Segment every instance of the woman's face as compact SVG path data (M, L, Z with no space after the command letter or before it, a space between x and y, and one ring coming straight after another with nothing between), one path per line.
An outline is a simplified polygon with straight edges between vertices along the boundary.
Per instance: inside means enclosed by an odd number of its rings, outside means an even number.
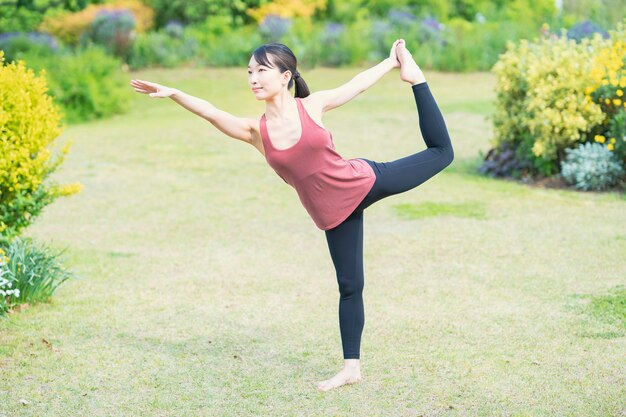
M280 93L281 90L287 86L290 79L290 73L287 71L281 74L276 66L272 68L258 63L252 56L249 62L248 69L248 83L253 93L258 100L262 100ZM267 59L273 64L270 54Z

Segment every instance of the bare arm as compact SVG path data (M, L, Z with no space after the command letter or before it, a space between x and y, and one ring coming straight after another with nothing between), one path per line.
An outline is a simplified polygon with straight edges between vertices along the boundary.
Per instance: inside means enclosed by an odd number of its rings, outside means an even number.
M188 94L176 89L167 87L151 82L139 80L132 80L131 85L137 92L149 95L154 98L164 98L168 97L186 109L210 122L221 131L231 137L251 143L252 139L252 123L251 119L237 117L217 108L207 101Z
M386 73L395 68L399 68L400 64L395 53L395 48L399 40L395 41L390 52L390 56L375 66L368 69L358 74L349 81L341 86L331 90L323 90L311 94L310 100L321 103L322 113L340 106L351 100L362 92L366 90L383 77Z
M175 92L169 97L174 101L186 109L210 122L221 131L231 137L248 142L252 141L252 135L251 131L252 127L249 119L237 117L225 111L219 109L205 100L187 94L179 90L175 90Z

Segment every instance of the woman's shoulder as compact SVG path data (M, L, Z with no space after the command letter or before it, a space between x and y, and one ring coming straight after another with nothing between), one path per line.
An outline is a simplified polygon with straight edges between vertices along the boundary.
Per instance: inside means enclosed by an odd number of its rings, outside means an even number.
M322 120L324 103L314 92L308 96L300 99L302 104L310 118L314 120L319 126L325 129L322 123Z

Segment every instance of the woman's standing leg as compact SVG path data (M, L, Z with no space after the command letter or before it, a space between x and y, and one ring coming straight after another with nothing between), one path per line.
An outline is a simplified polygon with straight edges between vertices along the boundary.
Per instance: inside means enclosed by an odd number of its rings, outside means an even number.
M364 311L362 295L364 285L363 262L363 211L354 212L339 226L325 232L329 249L336 273L340 296L339 301L339 321L344 359L360 359L360 342L364 321Z
M337 227L325 231L330 254L335 268L340 295L339 300L339 324L342 343L344 362L344 369L332 378L318 384L318 389L327 390L345 384L357 382L361 379L359 362L361 337L364 325L364 308L362 295L364 286L363 259L363 211L357 209Z

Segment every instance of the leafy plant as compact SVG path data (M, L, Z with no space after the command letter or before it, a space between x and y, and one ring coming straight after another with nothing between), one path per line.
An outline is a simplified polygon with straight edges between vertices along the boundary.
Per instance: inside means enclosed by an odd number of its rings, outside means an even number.
M48 84L43 76L36 76L33 70L26 67L23 61L5 65L2 51L0 51L0 244L9 242L31 223L44 207L60 196L73 194L80 190L80 184L73 184L62 186L44 184L45 180L63 161L71 143L66 145L57 159L51 162L51 152L48 148L61 132L60 115L50 96L46 93Z
M580 144L576 149L566 149L566 158L561 164L561 174L567 183L572 184L577 188L585 191L590 190L598 191L603 190L613 185L624 175L624 171L619 160L604 146L598 143L588 143Z
M0 248L0 272L0 313L18 302L45 302L49 300L59 285L71 278L76 278L75 274L67 270L62 264L61 256L66 250L56 252L44 244L36 246L31 239L16 238L8 247ZM6 289L2 290L4 281Z

